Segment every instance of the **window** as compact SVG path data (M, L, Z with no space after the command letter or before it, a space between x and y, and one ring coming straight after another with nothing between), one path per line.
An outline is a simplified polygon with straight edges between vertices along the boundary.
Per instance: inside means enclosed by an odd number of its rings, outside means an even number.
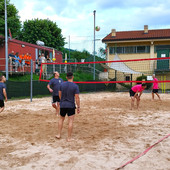
M114 47L109 47L109 54L114 54L115 52L114 51Z
M165 50L163 49L169 49L170 51L170 45L158 45L156 46L155 47L155 52L158 50L163 50L161 49Z
M124 53L124 47L117 47L116 49L116 53L120 54L123 53Z
M137 53L145 53L145 46L137 46Z
M125 47L125 53L136 53L136 46L128 46L130 47Z
M109 53L111 54L115 54L115 53L119 54L123 54L136 53L150 53L150 46L127 46L125 47L109 47Z
M125 79L125 81L130 81L130 76L126 76Z

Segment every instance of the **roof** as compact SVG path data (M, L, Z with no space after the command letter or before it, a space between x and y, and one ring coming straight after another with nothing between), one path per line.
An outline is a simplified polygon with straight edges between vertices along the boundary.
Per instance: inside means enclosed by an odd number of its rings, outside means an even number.
M111 33L104 38L103 37L102 42L113 41L122 41L129 40L127 41L136 40L141 40L158 39L169 39L170 37L170 29L159 29L155 30L148 30L148 33L144 33L144 30L136 31L124 31L116 32L116 36L115 37L111 36L113 34Z
M24 45L36 48L46 50L48 49L49 51L53 51L53 49L54 48L45 46L41 46L34 44L33 44L26 42L15 39L10 39L9 37L8 41L10 42L14 42L18 44ZM0 40L1 40L5 39L3 35L2 37L0 34ZM62 53L62 52L55 49L55 51L59 52L57 53Z

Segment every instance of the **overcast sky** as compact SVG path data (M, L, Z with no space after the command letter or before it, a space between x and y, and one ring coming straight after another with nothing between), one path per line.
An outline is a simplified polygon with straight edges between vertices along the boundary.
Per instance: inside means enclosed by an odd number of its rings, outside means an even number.
M98 32L96 32L96 50L97 52L99 47L104 47L104 44L101 43L101 39L111 32L111 29L116 29L116 31L139 30L143 30L144 25L148 25L150 30L151 29L170 28L170 0L94 0L96 1L90 0L10 0L10 3L14 4L19 12L20 20L23 21L32 19L36 18L43 19L49 19L56 23L58 27L62 29L62 35L66 38L66 42L69 42L68 37L70 36L70 48L80 50L86 49L90 52L93 52L94 26L94 18L93 11L96 10L96 25L100 26L101 30ZM69 45L68 44L64 46L68 49Z

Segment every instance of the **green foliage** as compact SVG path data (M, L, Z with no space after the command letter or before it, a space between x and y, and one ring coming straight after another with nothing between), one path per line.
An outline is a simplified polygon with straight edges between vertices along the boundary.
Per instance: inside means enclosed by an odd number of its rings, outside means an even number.
M15 38L16 37L19 35L21 27L20 17L18 15L18 11L14 5L12 4L10 4L10 0L8 0L6 1L7 7L7 21L8 31L10 28L13 37ZM4 0L0 0L0 35L5 35L5 5Z
M90 57L90 53L88 51L84 50L81 52L76 50L75 51L72 51L70 52L71 59L76 59L77 60L77 62L81 62L81 59L87 59L88 57ZM69 53L67 52L67 53ZM67 55L68 55L68 54Z
M100 49L99 47L99 56L102 58L106 58L106 50L105 49L101 47Z
M31 75L30 74L26 74L24 75L9 75L9 80L12 81L22 81L20 82L25 81L30 81L31 77ZM39 80L39 76L35 74L33 74L33 80Z
M128 84L123 83L119 83L120 85L130 90L132 86Z
M88 74L80 71L78 71L74 73L74 81L88 81L93 79L93 74L88 73L90 74ZM62 73L64 74L60 74L60 76L64 81L68 80L66 78L66 73Z
M65 43L64 40L65 40L62 35L61 33L61 29L54 23L48 19L36 19L32 20L28 20L24 22L22 31L20 37L21 40L24 41L35 44L36 44L37 39L38 40L42 41L46 44L44 45L47 46L55 48L59 50L62 49Z
M141 80L147 81L147 76L143 75L138 77L137 76L136 81L143 81ZM152 85L152 83L146 83L147 85L147 89L149 89ZM138 83L136 84L140 84L142 83Z
M93 74L87 73L85 73L81 71L78 71L74 73L74 81L88 81L93 80ZM66 77L66 73L61 73L60 75L60 79L61 78L65 81L67 81ZM52 76L50 79L51 79L54 77Z
M93 80L93 74L88 73L90 74L86 73L83 72L79 71L77 71L79 72L75 72L74 75L74 81L86 81Z

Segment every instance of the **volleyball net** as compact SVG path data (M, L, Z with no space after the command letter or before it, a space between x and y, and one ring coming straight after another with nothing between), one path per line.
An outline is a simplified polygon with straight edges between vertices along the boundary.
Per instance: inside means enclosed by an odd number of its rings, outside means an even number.
M73 72L74 76L74 82L77 83L82 83L86 84L93 83L106 83L104 84L112 83L116 83L128 85L132 86L135 83L153 83L152 75L155 74L156 78L158 79L158 83L162 83L159 85L165 89L165 84L162 84L166 83L166 89L170 89L170 57L158 58L135 59L131 60L122 60L117 56L115 56L113 61L105 61L87 62L57 63L42 63L40 72L40 76L39 80L41 81L45 81L49 82L52 77L53 79L53 74L56 70L60 73L60 77L66 80L66 73L70 71Z

